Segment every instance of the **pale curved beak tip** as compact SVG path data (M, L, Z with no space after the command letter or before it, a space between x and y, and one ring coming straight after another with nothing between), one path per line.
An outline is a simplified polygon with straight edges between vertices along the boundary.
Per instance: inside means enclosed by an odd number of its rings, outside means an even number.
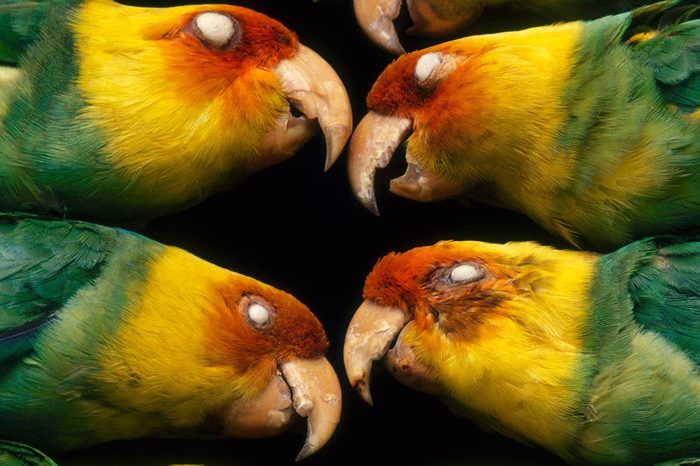
M368 383L364 380L360 380L354 385L354 389L356 390L358 394L368 405L373 407L374 405L370 390Z
M359 202L375 215L379 216L374 186L375 174L378 168L384 168L388 166L396 149L410 134L413 124L413 120L409 118L386 115L371 111L360 121L351 139L348 154L348 177L352 191Z
M344 344L343 355L346 372L349 381L358 394L368 405L373 406L373 402L370 391L370 381L373 362L377 361L383 358L395 337L407 322L407 315L400 309L378 305L370 300L365 300L355 313L348 328Z
M315 453L327 443L333 434L340 420L342 401L342 396L340 384L333 368L324 357L312 360L294 360L284 363L281 368L287 383L291 388L294 408L300 416L307 418L307 436L303 447L297 456L296 461L300 461Z
M306 444L304 446L295 459L295 462L299 462L307 458L315 453L315 451L310 445Z
M391 53L398 55L404 54L405 51L399 40L397 32L393 22L399 15L402 4L402 0L354 0L354 8L357 19L360 26L365 33L375 44Z
M318 54L301 43L296 53L293 57L281 60L272 70L278 78L284 95L291 102L303 113L307 120L316 120L324 135L327 149L325 167L327 171L338 158L350 137L352 130L352 111L350 101L342 81L330 65Z
M380 218L380 213L378 207L375 196L373 194L370 196L362 196L358 197L358 199L362 205L374 215Z
M401 44L397 34L394 29L392 37L380 43L383 48L389 52L395 55L401 55L406 54L406 50Z
M350 126L338 124L325 129L326 153L326 157L324 171L328 171L338 159L344 148L352 132L352 127Z

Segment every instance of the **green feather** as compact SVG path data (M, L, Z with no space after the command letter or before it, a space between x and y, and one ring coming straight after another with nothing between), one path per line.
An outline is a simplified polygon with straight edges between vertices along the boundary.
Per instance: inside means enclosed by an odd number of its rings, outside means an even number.
M630 13L607 17L584 24L571 76L562 95L562 106L568 111L568 119L558 131L556 153L571 157L575 168L565 188L556 193L553 210L543 222L557 222L563 230L569 231L578 244L590 244L597 248L609 249L652 234L687 231L700 223L700 124L687 114L696 110L700 101L700 23L672 13L688 11L684 1L667 1L641 8ZM655 37L627 42L638 32L656 31L661 26ZM645 166L655 166L656 175L644 171ZM577 206L575 219L571 214L572 204ZM628 179L624 178L623 173L634 172Z
M15 357L31 348L31 343L39 331L68 300L84 285L98 276L105 259L106 254L114 240L105 235L99 228L86 225L30 220L17 221L12 217L0 216L0 262L4 265L0 271L0 356L0 363L9 358ZM52 241L41 240L50 237Z
M674 21L679 24L666 25L654 37L640 42L633 46L638 58L651 68L652 72L658 83L660 92L666 101L688 112L694 112L700 105L700 20L688 21L688 16L698 12L698 5L678 7L683 2L669 1L643 8L633 12L632 21L628 29L628 35L634 32L654 29L649 25L658 22L665 22L667 13L674 12Z
M127 309L140 299L140 291L147 282L150 261L164 250L164 246L131 232L87 223L23 218L9 214L0 214L0 368L0 438L30 442L35 445L55 451L66 450L99 442L89 433L94 422L109 422L109 418L97 419L99 413L112 413L116 408L103 405L99 397L88 393L79 396L99 372L97 358L100 347L106 344L121 324Z
M43 1L21 0L7 0L0 7L0 61L16 64L29 45L36 39L39 28L39 24L43 19L47 11L49 2Z
M635 318L642 326L658 333L687 353L690 358L700 361L700 242L674 244L673 240L657 240L657 250L653 256L646 260L629 279L629 293L634 304Z
M578 445L569 453L576 461L627 464L647 464L672 458L686 458L700 454L700 237L681 238L661 237L636 242L600 258L595 279L591 286L591 307L584 353L597 355L594 366L583 368L579 373L590 381L590 396L582 407L583 419L575 420L581 425Z

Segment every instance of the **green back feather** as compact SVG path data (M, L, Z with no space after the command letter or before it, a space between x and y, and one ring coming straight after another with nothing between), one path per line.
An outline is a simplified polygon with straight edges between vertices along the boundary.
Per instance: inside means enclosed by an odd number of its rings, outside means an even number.
M40 22L44 19L49 2L32 0L6 0L0 7L0 61L16 65L27 48L37 37Z
M12 217L2 216L0 220L0 315L0 364L29 350L35 337L40 330L77 291L98 276L108 253L114 246L115 239L106 233L110 230L85 224L72 224L64 222L49 222L38 220L18 220Z
M680 238L660 237L636 242L600 259L595 280L591 286L591 310L586 332L587 337L584 353L596 355L595 367L580 374L590 379L590 398L584 403L578 447L571 452L576 461L630 464L645 464L676 458L700 455L700 237Z
M688 230L700 224L700 121L687 114L695 109L696 94L700 96L700 80L697 75L700 62L700 28L695 21L686 22L681 15L680 24L665 25L654 38L628 43L628 39L638 32L653 31L669 12L674 12L683 1L667 1L630 12L585 23L561 101L569 116L557 132L556 153L572 159L573 172L567 177L567 186L554 195L554 209L543 222L559 224L559 230L568 231L578 245L590 244L599 249L611 249L652 234L663 234Z
M138 309L141 290L147 284L150 261L164 250L164 246L131 232L80 222L16 217L0 213L0 438L22 441L54 451L68 450L96 443L99 439L91 437L92 426L97 422L109 423L119 410L102 402L98 394L90 390L92 381L99 373L99 349L108 343L122 323L129 309Z
M36 40L40 38L41 24L46 18L48 12L53 9L77 5L83 0L4 0L0 6L0 62L11 64L18 64L26 51Z
M645 328L655 331L682 350L692 359L697 362L700 370L700 242L685 242L675 239L657 239L655 253L640 264L635 273L629 277L628 291L634 306L635 320Z
M106 141L102 131L79 116L86 106L76 85L79 69L71 26L75 9L81 2L77 0L33 2L34 7L23 8L18 11L15 3L8 6L4 17L0 12L0 22L17 22L18 14L36 25L23 35L21 48L15 48L18 34L7 34L6 44L11 44L17 55L17 65L21 71L21 79L9 84L0 84L0 210L34 212L63 216L75 213L84 218L114 218L119 215L128 220L136 220L150 217L152 213L143 210L159 210L162 206L153 207L141 197L137 198L128 190L133 188L133 180L123 177L108 160L104 148ZM118 210L114 211L115 199L120 199Z
M656 32L655 36L647 40L643 40L633 44L633 48L638 58L651 68L653 74L656 79L659 90L665 101L687 112L693 112L700 107L700 20L689 20L700 11L700 6L681 1L666 1L641 8L633 12L631 23L624 38L634 33L643 32Z

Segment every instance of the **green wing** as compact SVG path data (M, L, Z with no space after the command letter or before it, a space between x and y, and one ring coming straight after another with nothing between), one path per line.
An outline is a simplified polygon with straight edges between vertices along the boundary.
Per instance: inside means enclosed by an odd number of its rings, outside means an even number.
M39 451L35 449L19 443L7 441L0 441L0 465L7 466L57 466L57 464L48 457Z
M114 230L86 223L57 221L49 222L32 219L21 219L3 215L0 219L0 365L31 350L34 338L38 335L40 329L49 322L65 303L82 287L97 277L114 243Z
M62 12L64 8L80 4L83 0L2 0L0 7L0 62L7 64L17 64L25 50L40 36L40 25L52 9Z
M16 64L24 51L37 37L40 23L44 18L51 2L34 0L5 0L0 7L0 61L12 64Z
M636 265L628 280L628 292L633 304L634 319L644 327L658 333L684 351L695 361L700 361L700 236L688 239L667 237L647 240L631 245L630 250L636 257Z
M690 20L700 12L700 5L696 2L679 1L675 0L657 3L634 11L632 15L632 22L624 38L632 39L630 44L638 57L650 67L658 85L661 94L666 101L684 111L691 113L700 107L700 20ZM634 34L651 33L645 37L635 41Z

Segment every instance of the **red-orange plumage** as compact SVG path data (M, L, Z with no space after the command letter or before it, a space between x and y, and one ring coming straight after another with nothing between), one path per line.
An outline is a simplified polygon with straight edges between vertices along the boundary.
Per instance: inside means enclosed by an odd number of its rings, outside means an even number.
M206 101L226 90L236 78L244 77L246 70L259 69L271 69L283 59L291 57L297 49L299 44L296 35L278 22L262 14L243 8L218 4L216 10L208 9L196 10L179 18L176 24L154 26L148 34L155 40L164 39L161 44L161 50L167 64L169 76L172 76L173 84L179 88L184 98ZM192 30L192 24L197 15L205 11L210 11L224 13L235 19L240 27L239 42L232 46L221 50L209 47L198 39Z
M517 292L512 280L512 270L486 254L454 247L449 242L434 246L416 248L401 254L389 254L380 260L366 279L363 297L383 306L396 307L409 314L419 328L431 327L439 320L441 329L446 332L456 332L464 338L472 338L479 332L479 325L485 317L505 312L499 304L512 298ZM446 283L446 279L452 267L466 262L477 264L486 270L484 277L474 282L463 284Z
M415 70L418 60L424 55L431 52L439 52L447 55L452 52L452 45L447 44L408 54L401 57L388 66L375 83L367 98L367 105L370 110L383 114L411 118L414 124L414 132L422 138L427 138L427 144L438 152L453 145L455 138L459 140L474 140L483 135L487 128L482 116L489 105L488 84L491 78L481 70L482 59L493 49L492 45L475 45L473 50L459 49L460 62L456 71L452 73L438 85L426 89L419 86L415 78Z
M306 306L289 294L255 282L232 280L213 289L212 309L209 318L208 338L209 350L217 362L231 365L239 371L251 373L259 371L267 375L273 374L278 365L292 359L314 359L322 356L328 348L329 344L321 324ZM273 320L269 326L262 329L256 329L247 320L243 310L239 304L249 297L259 297L274 308ZM259 380L266 380L263 375Z
M403 56L391 63L380 76L373 86L366 99L368 108L383 114L399 116L408 116L407 112L423 105L425 101L429 98L429 94L422 93L416 83L414 75L415 66L421 54L415 52Z

